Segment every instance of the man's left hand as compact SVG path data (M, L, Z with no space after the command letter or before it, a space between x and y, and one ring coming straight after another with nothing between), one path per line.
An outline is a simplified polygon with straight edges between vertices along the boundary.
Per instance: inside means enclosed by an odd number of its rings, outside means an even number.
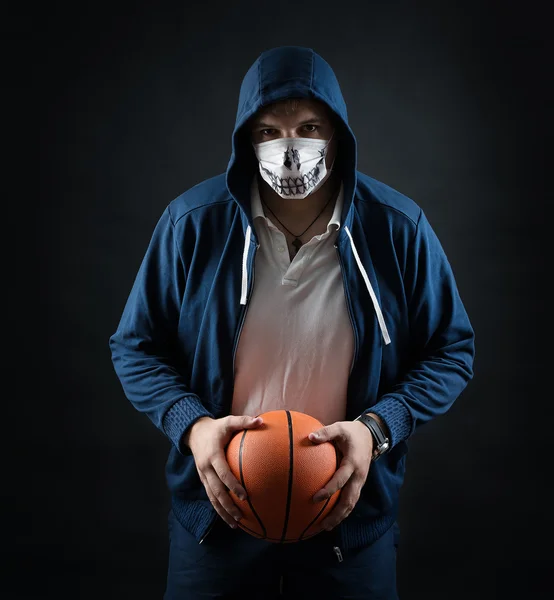
M373 437L367 427L359 421L340 421L315 431L308 436L311 442L318 443L333 441L342 455L342 459L338 469L326 485L313 496L314 502L320 502L330 497L341 488L342 490L338 502L331 512L322 523L323 529L329 531L335 527L352 512L359 499L362 487L366 480L370 465L373 448Z

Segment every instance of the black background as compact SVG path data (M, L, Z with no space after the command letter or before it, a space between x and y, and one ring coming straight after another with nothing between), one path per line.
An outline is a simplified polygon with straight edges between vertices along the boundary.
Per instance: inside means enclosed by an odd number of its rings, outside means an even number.
M154 2L125 5L92 3L50 4L12 19L14 41L28 35L29 44L15 44L11 56L23 94L21 110L37 127L23 143L38 155L38 169L24 167L12 205L18 217L5 233L18 239L12 256L24 259L13 275L20 295L9 294L22 314L6 320L18 332L4 348L15 360L6 378L17 383L4 398L9 484L4 492L6 529L15 533L3 560L8 577L1 598L109 598L162 599L167 559L166 517L168 506L163 470L170 442L127 402L112 366L108 345L157 219L167 204L185 189L226 169L241 79L260 52L273 46L293 44L312 47L331 64L340 82L359 145L359 169L405 193L422 206L448 254L476 334L475 377L449 412L418 431L412 439L401 501L398 583L401 600L521 597L546 598L552 570L552 498L548 498L551 384L547 283L553 272L546 250L549 192L546 179L546 142L549 70L545 16L532 4L450 3L341 2L273 3ZM37 194L29 185L38 173Z

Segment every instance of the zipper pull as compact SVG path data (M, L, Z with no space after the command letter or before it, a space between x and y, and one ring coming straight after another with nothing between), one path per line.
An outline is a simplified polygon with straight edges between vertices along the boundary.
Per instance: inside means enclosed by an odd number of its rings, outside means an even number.
M199 545L202 544L207 537L209 535L213 528L217 519L217 516L209 526L207 530L203 536L198 543Z
M338 563L343 562L343 557L340 548L337 546L333 546L333 549L337 557Z

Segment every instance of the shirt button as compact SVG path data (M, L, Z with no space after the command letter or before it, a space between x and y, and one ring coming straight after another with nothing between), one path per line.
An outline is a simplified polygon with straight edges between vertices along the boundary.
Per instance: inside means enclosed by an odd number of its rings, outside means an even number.
M285 251L285 247L283 246L278 246L277 250L280 252L284 252Z

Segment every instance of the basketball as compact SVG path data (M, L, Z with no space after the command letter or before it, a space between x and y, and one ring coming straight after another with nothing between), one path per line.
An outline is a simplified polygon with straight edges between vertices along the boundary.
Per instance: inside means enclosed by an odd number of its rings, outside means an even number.
M316 504L312 498L331 478L339 466L339 456L333 442L315 444L307 438L309 434L323 427L321 422L307 414L290 410L274 410L259 415L264 423L255 429L238 431L226 447L226 458L232 472L246 491L247 497L243 502L230 490L230 495L243 514L238 526L254 537L277 543L290 543L308 539L322 531L321 523L336 503L340 494L340 489L330 498Z

